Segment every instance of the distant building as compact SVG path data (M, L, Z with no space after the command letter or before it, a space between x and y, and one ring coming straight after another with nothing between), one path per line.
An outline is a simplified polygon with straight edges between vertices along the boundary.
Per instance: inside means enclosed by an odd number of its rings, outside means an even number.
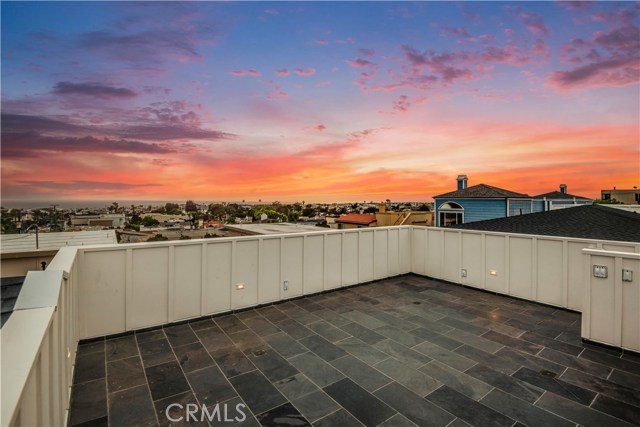
M177 224L186 222L190 220L190 216L181 214L173 215L169 214L151 213L146 213L140 216L144 217L148 216L156 220L161 224Z
M458 175L457 180L457 190L452 192L442 194L434 197L435 203L435 218L436 226L447 226L509 216L510 211L514 214L524 214L542 210L542 206L533 206L531 197L527 195L484 184L479 184L471 187L467 186L468 179L466 175Z
M614 188L610 190L601 190L601 200L616 200L624 204L633 205L640 204L640 191L635 187L632 189L618 189Z
M202 226L206 228L216 228L216 229L224 227L224 223L221 221L213 220L209 220L211 221L207 221L203 222Z
M465 224L456 224L451 227L460 229L551 236L631 242L640 242L640 214L601 205L587 205L568 209L561 209L526 215L482 221Z
M400 212L376 212L375 214L377 227L404 225L429 226L433 226L433 212L425 211L402 211Z
M348 214L340 217L335 220L335 223L338 224L338 229L347 229L358 228L375 227L377 224L377 220L375 215L369 214Z
M538 195L533 198L536 199L536 203L540 203L541 199L544 204L544 211L546 211L568 207L571 207L579 205L591 205L593 201L591 199L580 196L578 196L567 193L567 188L566 184L560 184L560 191L555 191Z
M71 222L72 226L95 226L108 227L121 228L125 226L126 218L124 214L83 214L81 215L75 215L71 217Z
M573 206L588 205L592 204L592 200L584 197L567 194L567 185L561 184L560 190L535 196L520 193L484 184L479 184L471 187L467 186L468 179L466 175L458 175L457 180L457 190L452 192L442 194L434 197L435 201L435 226L448 226L492 219L508 217L546 211Z
M433 213L429 211L396 211L387 212L385 203L380 203L378 206L378 212L375 213L377 227L404 225L433 226Z
M250 224L237 224L231 225L227 224L224 228L229 231L224 237L229 237L249 235L260 235L281 234L302 233L326 231L326 228L299 224L285 223L254 223Z

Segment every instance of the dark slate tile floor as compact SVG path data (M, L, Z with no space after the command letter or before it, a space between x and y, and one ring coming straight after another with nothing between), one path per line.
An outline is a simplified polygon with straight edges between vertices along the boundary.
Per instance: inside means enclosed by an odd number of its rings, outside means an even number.
M74 426L175 426L180 425L297 426L312 425L318 427L375 426L384 427L494 425L613 426L640 425L640 357L581 342L579 314L415 276L409 275L269 306L81 345L77 356L69 425ZM186 418L188 409L192 409L191 423Z

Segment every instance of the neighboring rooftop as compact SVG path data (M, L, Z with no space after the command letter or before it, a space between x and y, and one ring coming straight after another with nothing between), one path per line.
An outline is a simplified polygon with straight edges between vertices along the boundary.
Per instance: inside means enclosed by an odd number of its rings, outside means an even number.
M552 191L554 192L550 192L534 196L534 198L539 199L545 198L548 199L552 199L571 200L575 199L584 200L591 200L588 198L569 194L558 191Z
M640 242L640 214L612 208L600 205L587 205L536 213L528 214L462 224L451 225L452 228L525 234L581 238L633 242Z
M526 425L567 426L579 425L616 426L640 424L640 357L581 342L581 314L416 276L410 275L221 316L79 345L68 425L169 425L165 410L173 404L172 418L184 421L186 404L206 405L212 415L215 403L220 402L218 417L211 425L241 425L220 420L224 402L228 405L230 419L238 415L235 405L246 404L244 426L309 426L321 427L372 426L503 426Z
M529 198L530 196L522 193L518 193L508 190L484 184L479 184L473 186L460 189L450 192L435 196L433 198Z
M235 231L244 235L259 235L282 234L326 231L326 229L319 227L299 224L285 223L254 223L250 224L243 224L225 225L224 227L230 230Z
M543 198L554 200L574 200L572 199L581 200L592 200L581 196L572 195L567 193L567 184L560 184L559 189L561 191L554 191L534 196L534 198L539 199L545 199Z
M114 230L101 230L97 231L54 232L38 233L38 248L36 248L36 233L22 234L4 234L0 235L0 250L2 254L41 251L56 251L62 247L107 244L117 244L116 234Z
M2 278L0 284L1 317L0 318L0 328L3 326L10 316L12 312L25 279L25 276L19 276L15 277L10 277Z
M348 214L340 217L335 220L336 223L351 224L364 225L368 225L372 223L377 221L376 216L369 214Z

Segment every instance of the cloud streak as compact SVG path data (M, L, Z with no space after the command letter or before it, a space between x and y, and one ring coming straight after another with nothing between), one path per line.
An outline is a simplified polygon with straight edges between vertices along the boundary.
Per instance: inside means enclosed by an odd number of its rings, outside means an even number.
M84 133L90 131L91 127L79 126L66 123L66 122L46 117L39 116L5 113L3 112L1 116L2 126L2 133L15 132L31 132L35 131L42 132L62 132L68 134Z
M58 82L54 87L52 93L59 95L75 95L88 96L96 98L109 99L115 99L119 98L126 99L132 98L137 96L137 93L130 89L106 85L98 83L84 83Z
M40 135L34 132L16 133L3 133L2 156L7 158L20 157L46 157L46 152L78 153L110 153L133 154L163 154L174 153L175 149L168 146L154 143L145 143L138 141L121 139L117 140L106 138L99 139L92 136L78 137L57 137Z
M535 13L531 12L522 12L518 15L522 21L525 26L530 32L536 36L547 36L550 34L550 30L543 20L541 16Z
M547 82L550 86L562 91L595 87L621 87L640 83L640 31L637 26L623 23L606 31L597 31L592 35L591 40L575 39L561 47L561 57L566 63L575 65L572 69L553 71L548 77Z
M25 181L17 181L17 185L28 187L36 191L46 190L65 191L80 191L89 190L93 191L98 190L131 190L143 187L156 187L160 186L159 184L149 183L135 184L119 182L85 181L73 181L69 182L24 180Z
M230 72L231 75L238 77L250 76L251 77L260 77L261 75L262 74L258 71L253 69L249 69L245 70L235 70Z
M297 68L293 71L298 75L300 76L307 77L312 76L316 74L316 69L314 68L302 69L304 68Z

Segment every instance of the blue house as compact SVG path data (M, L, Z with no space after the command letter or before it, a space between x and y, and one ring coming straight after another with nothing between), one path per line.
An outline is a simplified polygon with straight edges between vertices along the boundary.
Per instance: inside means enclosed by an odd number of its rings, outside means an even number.
M434 197L435 203L435 226L449 226L455 224L460 224L546 211L566 207L587 204L592 204L592 200L583 197L566 194L566 185L562 184L560 190L535 196L515 192L484 184L479 184L471 187L467 186L468 179L466 175L458 175L457 180L457 190L439 195Z

